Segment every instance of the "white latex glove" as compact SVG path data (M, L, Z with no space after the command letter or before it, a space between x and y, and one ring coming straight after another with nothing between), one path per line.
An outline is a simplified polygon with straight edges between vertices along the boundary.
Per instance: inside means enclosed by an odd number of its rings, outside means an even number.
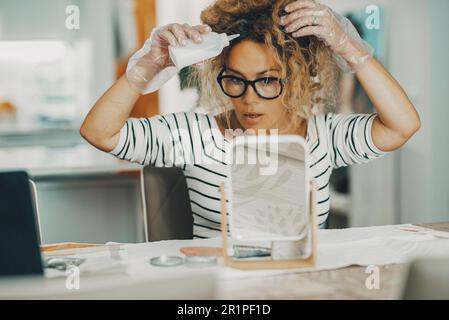
M126 74L129 83L134 87L142 94L147 94L158 90L170 79L179 72L173 63L169 55L168 46L186 45L187 39L191 39L194 43L200 43L202 39L201 35L209 33L212 29L206 25L191 26L187 24L182 24L174 23L153 29L149 38L145 41L144 46L131 57L128 63Z
M298 0L287 5L284 9L287 14L281 18L280 24L284 26L286 32L291 33L293 37L301 37L313 35L321 39L330 47L334 54L335 59L340 68L346 72L354 72L364 64L372 59L374 50L371 46L362 39L353 25L347 18L341 16L328 7L313 0Z

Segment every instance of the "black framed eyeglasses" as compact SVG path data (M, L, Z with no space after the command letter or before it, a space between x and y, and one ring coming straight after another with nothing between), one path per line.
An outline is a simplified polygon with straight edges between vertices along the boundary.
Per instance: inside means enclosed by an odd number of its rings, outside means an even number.
M226 71L226 67L223 67L218 76L217 81L222 89L223 93L232 98L238 98L242 97L245 93L250 84L256 93L260 98L270 100L278 98L282 94L284 82L283 80L275 77L264 77L253 80L248 80L232 75L222 75Z

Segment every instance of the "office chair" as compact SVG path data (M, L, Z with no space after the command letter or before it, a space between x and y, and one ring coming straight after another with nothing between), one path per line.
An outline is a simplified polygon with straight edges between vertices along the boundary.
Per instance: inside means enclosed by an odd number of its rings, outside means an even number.
M141 174L141 183L142 203L144 215L145 241L151 241L186 239L193 239L193 217L187 187L186 179L182 170L176 167L162 168L147 166L142 169Z

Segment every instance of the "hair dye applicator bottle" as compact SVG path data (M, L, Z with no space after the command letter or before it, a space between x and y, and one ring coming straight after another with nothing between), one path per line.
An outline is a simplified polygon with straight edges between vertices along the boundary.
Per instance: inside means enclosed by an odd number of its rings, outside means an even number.
M232 35L228 35L224 33L219 34L214 31L202 36L202 43L195 43L188 39L188 44L184 46L169 46L169 55L178 70L180 70L185 67L204 61L217 56L222 52L224 48L230 45L230 41L240 36L239 34Z

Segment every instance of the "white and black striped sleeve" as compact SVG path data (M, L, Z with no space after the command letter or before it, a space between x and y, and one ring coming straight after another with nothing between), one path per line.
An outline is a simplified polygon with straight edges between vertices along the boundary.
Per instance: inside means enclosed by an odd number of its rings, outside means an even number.
M329 147L331 162L334 168L343 167L354 164L365 163L383 156L388 153L377 148L374 144L372 140L371 130L373 122L377 114L329 114L327 118L327 123L329 142Z
M129 118L121 129L119 141L116 147L110 153L118 158L143 165L149 165L158 167L181 166L184 164L179 163L183 158L175 155L177 148L174 148L174 144L179 143L179 139L176 139L176 133L170 125L173 115L164 116L158 115L148 118Z

